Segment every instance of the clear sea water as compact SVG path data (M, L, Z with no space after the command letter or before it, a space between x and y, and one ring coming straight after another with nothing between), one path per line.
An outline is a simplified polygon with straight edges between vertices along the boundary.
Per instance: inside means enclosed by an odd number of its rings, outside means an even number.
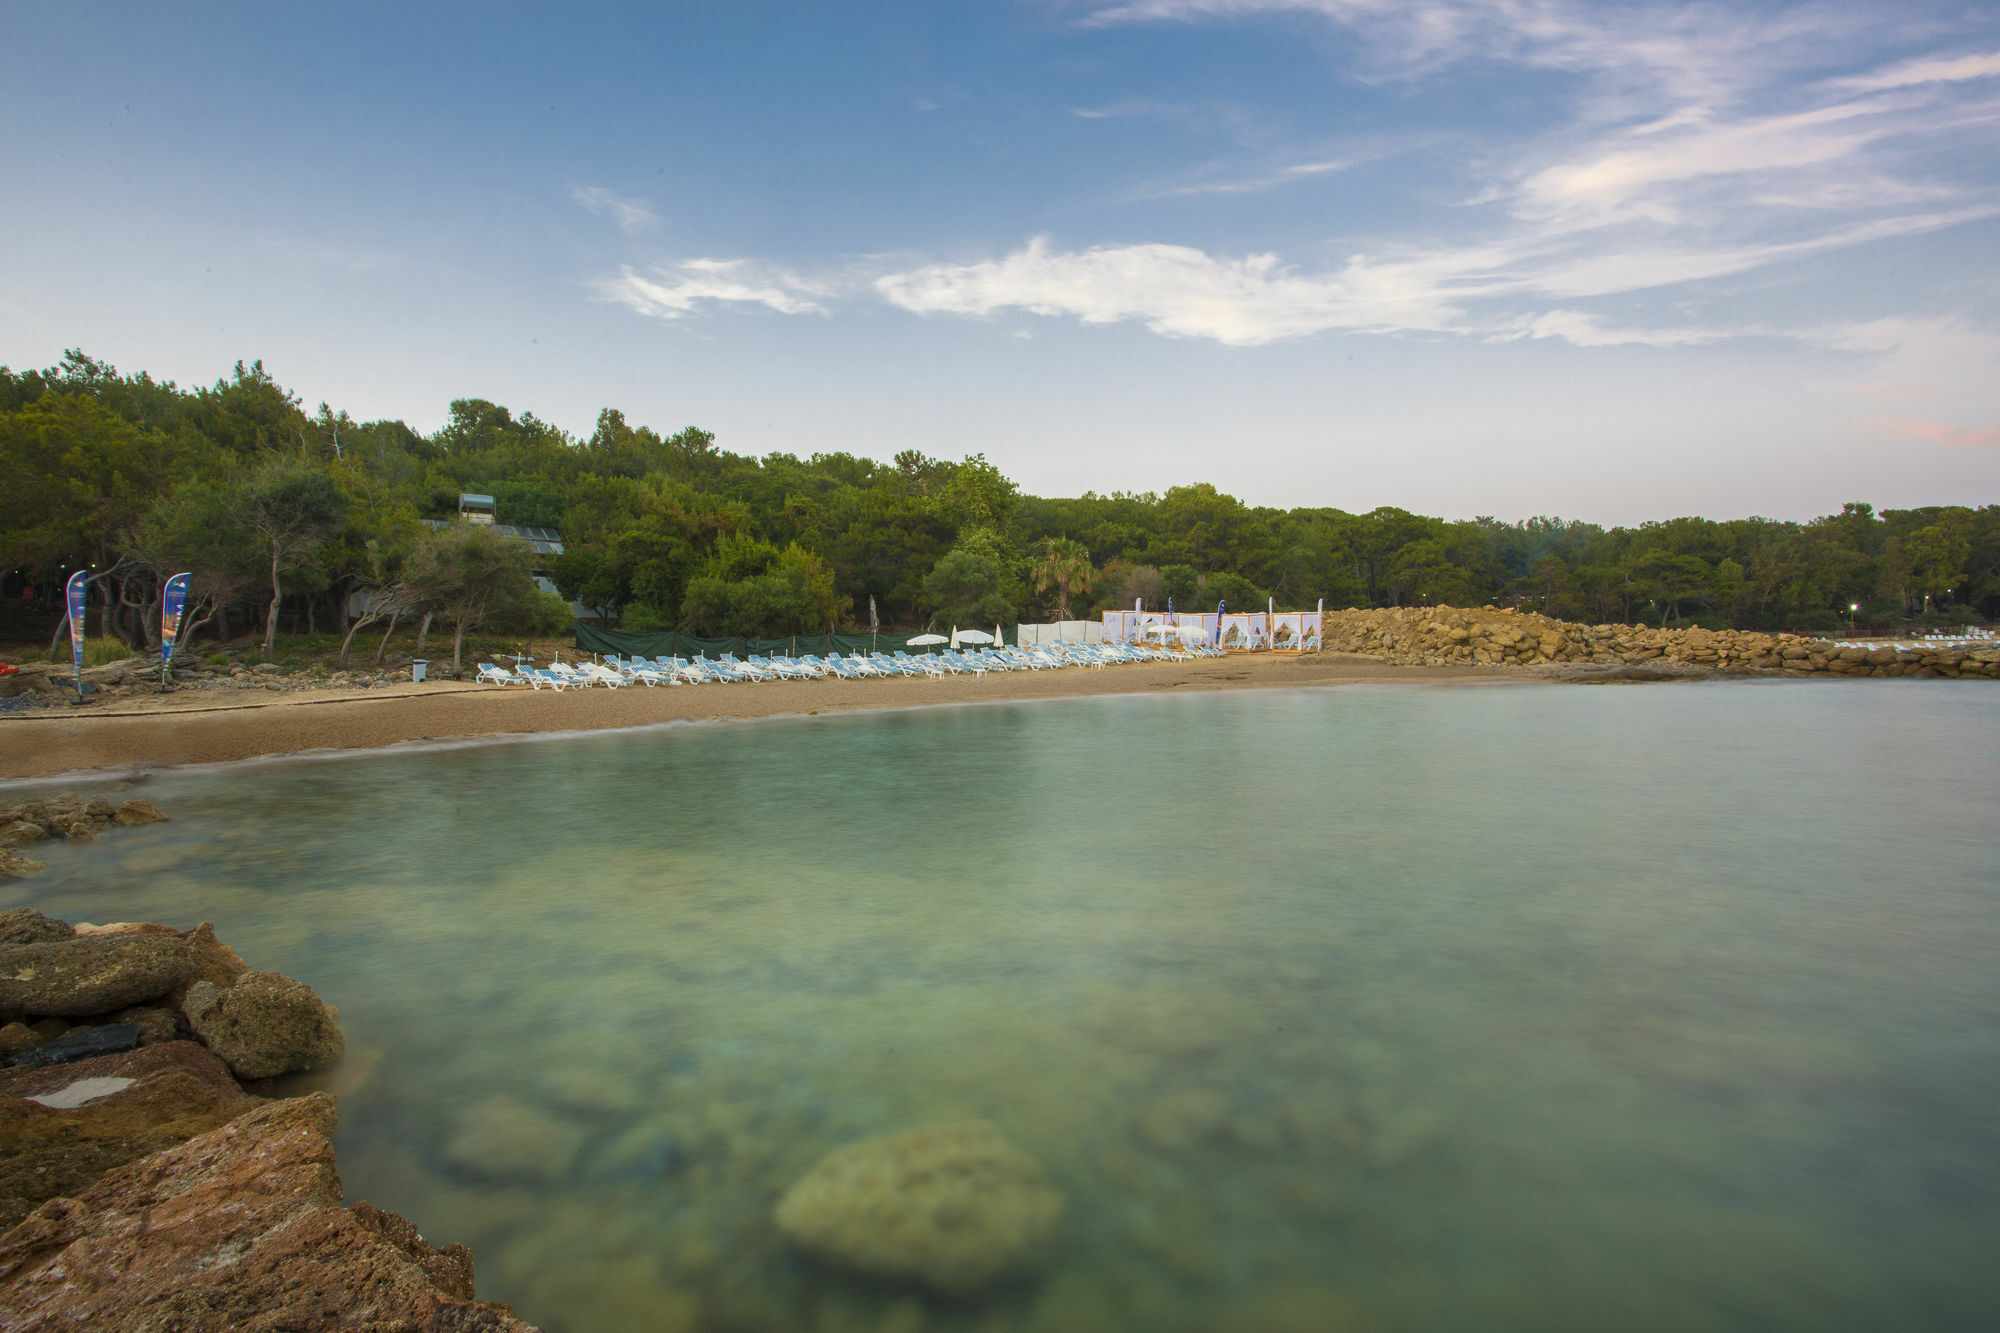
M143 789L175 822L50 851L51 872L0 894L73 919L208 921L255 965L301 977L342 1009L352 1054L330 1082L343 1093L339 1154L348 1190L477 1250L480 1289L555 1333L673 1330L1719 1330L1988 1330L2000 1300L2000 690L1978 683L1907 682L1388 687L1082 700L710 725L160 774ZM949 1301L829 1272L790 1248L770 1221L774 1199L829 1148L919 1123L979 1115L1040 1161L1068 1208L1039 1268L975 1298Z

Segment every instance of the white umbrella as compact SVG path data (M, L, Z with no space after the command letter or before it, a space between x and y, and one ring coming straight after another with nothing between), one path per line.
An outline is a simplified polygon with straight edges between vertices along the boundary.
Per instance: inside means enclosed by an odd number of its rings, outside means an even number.
M954 625L949 640L949 646L951 650L956 651L959 646L961 634L958 628Z
M979 644L989 643L993 641L992 637L980 630L972 629L955 632L955 638L961 642Z
M907 641L910 646L928 646L947 643L945 636L934 634L922 634L911 638Z
M996 623L996 627L994 633L994 642L997 647L1004 647L1005 643L1003 629L1001 625Z

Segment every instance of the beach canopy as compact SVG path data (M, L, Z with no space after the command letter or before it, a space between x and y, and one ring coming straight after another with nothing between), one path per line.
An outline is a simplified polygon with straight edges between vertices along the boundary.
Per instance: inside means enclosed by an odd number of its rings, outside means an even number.
M993 637L980 630L972 629L955 631L956 638L961 641L979 644L993 643Z
M926 646L942 644L949 642L945 636L936 634L920 634L907 640L908 646Z

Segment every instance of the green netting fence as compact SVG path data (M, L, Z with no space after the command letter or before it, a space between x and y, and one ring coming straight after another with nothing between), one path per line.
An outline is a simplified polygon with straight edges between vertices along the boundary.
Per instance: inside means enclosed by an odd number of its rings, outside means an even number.
M764 656L909 650L914 653L936 652L942 645L910 647L911 634L848 634L822 633L774 638L704 638L676 631L633 633L604 629L578 621L575 625L575 642L578 649L600 655L691 657L699 655L713 658L725 652L742 658L754 654Z

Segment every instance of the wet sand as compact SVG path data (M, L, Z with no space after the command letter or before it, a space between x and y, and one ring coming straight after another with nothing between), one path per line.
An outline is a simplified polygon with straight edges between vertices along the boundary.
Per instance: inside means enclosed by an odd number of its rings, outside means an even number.
M677 720L718 720L963 703L1177 690L1222 690L1368 683L1522 679L1520 672L1487 667L1405 667L1358 655L1329 653L1308 656L1248 655L1228 659L922 680L815 681L554 691L448 682L403 685L384 689L262 692L254 688L133 697L77 709L0 717L0 779L45 777L84 770L220 762L309 751L369 748L405 742L633 727Z

